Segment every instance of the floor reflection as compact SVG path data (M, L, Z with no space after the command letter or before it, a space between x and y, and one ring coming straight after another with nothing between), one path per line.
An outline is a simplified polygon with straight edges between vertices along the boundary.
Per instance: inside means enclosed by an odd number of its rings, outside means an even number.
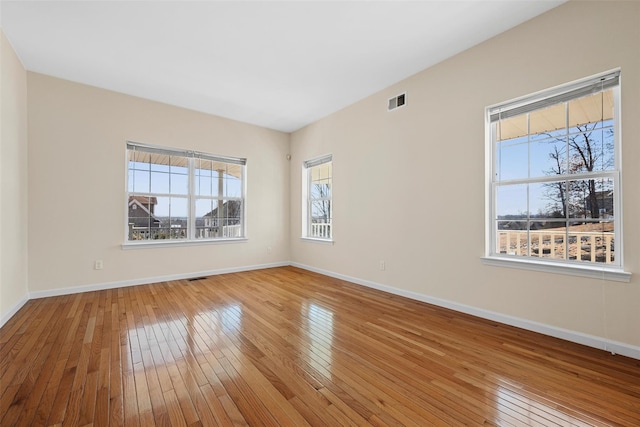
M173 360L195 356L223 348L236 337L242 326L243 312L240 304L231 304L226 306L187 316L182 314L174 319L166 320L159 320L142 324L138 323L135 327L128 330L124 341L125 347L131 350L123 353L122 357L125 368L140 362L140 353L149 350L154 358L143 361L146 367L152 359L153 365L163 364Z
M307 319L307 330L309 341L307 348L307 358L310 365L319 371L324 373L328 373L328 369L332 363L333 329L333 312L313 302L311 303L304 303L301 308L303 318Z
M498 413L508 418L510 423L515 423L522 426L569 426L584 425L585 421L568 414L557 408L561 405L550 401L541 396L539 397L532 397L499 385L496 394L496 401Z
M241 305L237 304L231 304L221 308L204 313L197 314L197 321L201 321L208 326L211 331L215 331L219 333L230 334L235 335L241 328L243 313Z

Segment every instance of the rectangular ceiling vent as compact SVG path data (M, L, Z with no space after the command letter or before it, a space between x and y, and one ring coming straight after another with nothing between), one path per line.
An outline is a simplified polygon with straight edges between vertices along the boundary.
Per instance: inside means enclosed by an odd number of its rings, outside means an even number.
M388 111L391 111L404 106L406 105L406 92L391 98L388 101Z

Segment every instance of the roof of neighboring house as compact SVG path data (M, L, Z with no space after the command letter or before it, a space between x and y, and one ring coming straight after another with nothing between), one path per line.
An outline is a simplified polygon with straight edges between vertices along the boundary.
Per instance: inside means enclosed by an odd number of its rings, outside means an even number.
M130 196L129 199L129 205L130 205L135 201L144 206L145 205L156 205L157 203L157 197L140 196L138 195L136 196Z
M128 205L130 210L129 213L129 220L136 220L143 217L152 218L154 222L159 223L160 221L153 212L153 206L157 204L157 197L134 196L130 196ZM132 205L134 209L138 206L140 206L140 209L145 213L132 214L131 209Z
M239 209L241 205L241 201L237 200L229 200L223 203L223 213L229 210L230 209L234 210ZM216 208L204 215L203 217L217 217L218 213L218 208Z

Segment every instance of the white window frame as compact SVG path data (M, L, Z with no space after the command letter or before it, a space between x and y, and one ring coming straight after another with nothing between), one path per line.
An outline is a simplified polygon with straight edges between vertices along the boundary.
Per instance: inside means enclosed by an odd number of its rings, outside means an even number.
M302 239L312 241L328 243L333 243L333 203L332 199L333 195L333 171L331 174L331 189L329 197L321 199L311 199L311 191L310 187L312 183L312 176L311 172L312 168L328 163L333 163L333 158L332 154L329 154L311 159L303 162L302 169ZM312 232L311 205L314 200L328 200L330 203L330 212L331 220L328 229L328 236L316 235Z
M545 90L513 100L490 106L485 109L485 178L486 182L485 235L485 255L482 259L483 263L490 265L581 276L626 282L630 281L631 274L623 270L622 194L620 99L620 70L617 69ZM496 127L494 123L497 115L508 111L513 116L539 110L548 106L578 98L599 84L601 89L605 88L605 80L608 89L613 89L614 97L614 170L598 172L589 172L570 175L571 179L605 178L614 180L614 224L615 262L611 264L599 264L586 262L497 253L496 247L497 225L496 215L497 207L496 190L500 184L531 184L558 181L558 176L547 176L514 180L498 183L496 176Z
M150 145L126 140L125 159L125 168L126 172L125 185L125 212L124 243L120 246L124 249L146 247L179 246L224 243L235 243L247 241L246 234L246 158L226 157L190 150ZM188 167L188 192L186 196L178 195L187 199L188 215L187 237L182 239L138 240L129 240L129 214L128 209L130 196L171 197L176 197L176 194L152 193L143 193L129 192L129 152L134 149L143 152L182 157L187 159ZM241 202L241 210L240 214L241 220L240 237L206 237L196 238L196 199L207 199L221 201L237 200ZM197 166L196 162L200 159L208 160L241 166L241 197L231 197L222 195L214 196L195 195L195 179Z

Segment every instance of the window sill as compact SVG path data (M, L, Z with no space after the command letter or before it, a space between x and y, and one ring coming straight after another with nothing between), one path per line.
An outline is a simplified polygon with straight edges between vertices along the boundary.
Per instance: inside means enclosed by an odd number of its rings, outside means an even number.
M156 248L165 247L171 247L192 246L216 244L221 244L244 243L249 240L246 238L228 238L224 239L214 239L192 240L175 240L153 241L127 242L122 244L121 247L123 250Z
M317 243L324 244L333 245L334 243L335 242L331 239L326 239L307 237L301 237L301 240L304 241Z
M524 259L518 259L503 257L491 256L493 257L481 257L483 264L502 267L522 269L585 277L622 282L630 282L631 277L631 273L626 272L619 268L608 266L592 266L572 264L562 264L553 262Z

